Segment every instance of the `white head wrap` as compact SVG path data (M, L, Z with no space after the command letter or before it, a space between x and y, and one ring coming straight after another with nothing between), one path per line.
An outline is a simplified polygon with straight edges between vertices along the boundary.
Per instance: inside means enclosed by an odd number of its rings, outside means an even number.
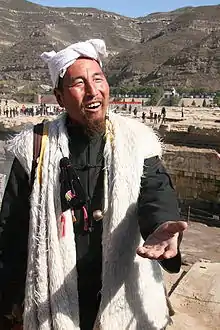
M55 51L41 53L41 57L48 65L49 70L53 86L53 88L57 87L59 77L63 78L66 72L67 68L75 62L79 57L83 56L97 60L102 67L101 58L107 57L106 46L104 40L98 39L91 39L84 42L80 42L73 44L62 50L56 53Z

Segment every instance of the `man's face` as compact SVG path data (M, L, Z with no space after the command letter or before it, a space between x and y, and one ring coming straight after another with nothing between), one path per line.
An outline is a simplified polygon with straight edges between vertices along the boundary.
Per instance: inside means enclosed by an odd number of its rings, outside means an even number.
M60 106L66 109L72 121L80 124L84 126L88 126L88 123L103 122L109 102L109 86L105 77L98 63L94 59L78 58L67 70L63 79L63 90L61 91L56 89L55 93L58 102Z

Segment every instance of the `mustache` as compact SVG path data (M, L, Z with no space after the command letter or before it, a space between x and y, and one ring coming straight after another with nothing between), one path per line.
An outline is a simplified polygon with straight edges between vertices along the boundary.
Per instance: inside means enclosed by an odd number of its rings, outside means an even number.
M89 98L84 100L83 99L81 107L84 108L92 103L96 103L97 102L102 104L103 102L103 100L99 98Z

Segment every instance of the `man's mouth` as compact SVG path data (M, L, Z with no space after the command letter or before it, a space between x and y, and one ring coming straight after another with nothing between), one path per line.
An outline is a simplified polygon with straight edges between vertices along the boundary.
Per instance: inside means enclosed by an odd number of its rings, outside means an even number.
M85 110L88 111L94 112L98 110L101 105L101 102L94 102L89 104L88 104L84 106Z

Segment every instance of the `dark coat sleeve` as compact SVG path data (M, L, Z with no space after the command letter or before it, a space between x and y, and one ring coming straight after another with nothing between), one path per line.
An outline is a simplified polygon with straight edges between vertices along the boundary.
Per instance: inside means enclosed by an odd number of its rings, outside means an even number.
M0 316L11 314L12 307L15 303L19 305L23 302L24 296L24 290L26 274L27 256L28 234L29 206L29 202L30 188L27 174L26 173L17 159L15 159L13 163L8 182L5 191L2 203L0 218L0 227L1 231L0 238L0 294Z
M171 179L166 170L159 157L151 157L153 158L146 159L144 163L144 168L139 197L138 202L138 207L139 223L141 234L144 240L161 224L167 221L176 221L181 220L176 193L172 184ZM161 265L169 272L179 272L181 265L181 258L179 250L177 256L173 258L160 261ZM181 237L179 241L180 244Z

